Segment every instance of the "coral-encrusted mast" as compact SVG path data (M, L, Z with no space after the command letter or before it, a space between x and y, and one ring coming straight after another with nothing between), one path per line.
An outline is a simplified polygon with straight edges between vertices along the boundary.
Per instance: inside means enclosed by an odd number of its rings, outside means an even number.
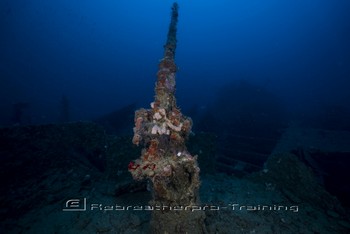
M151 225L152 233L173 233L175 229L182 233L186 232L197 233L203 233L205 230L204 221L204 213L201 211L192 212L188 210L178 211L174 211L171 207L178 206L186 207L198 205L198 189L200 184L199 177L199 168L197 164L197 156L193 157L187 150L185 142L191 132L192 120L182 114L176 104L175 91L175 83L176 66L174 61L176 45L176 38L178 14L178 4L173 3L171 21L165 47L164 58L160 61L155 90L155 100L151 104L151 109L140 109L135 112L135 122L133 143L137 145L141 144L146 147L142 151L140 159L130 162L128 168L135 180L149 179L152 183L153 187L153 196L152 205L160 205L168 208L153 212Z
M164 46L165 50L164 58L160 62L159 66L159 70L157 74L158 80L157 78L156 91L155 89L156 94L155 101L160 107L166 108L170 108L176 107L176 101L174 96L175 92L175 75L177 68L174 60L175 58L175 53L177 40L176 38L178 15L178 6L175 2L172 9L172 13L171 22L169 28L166 45Z

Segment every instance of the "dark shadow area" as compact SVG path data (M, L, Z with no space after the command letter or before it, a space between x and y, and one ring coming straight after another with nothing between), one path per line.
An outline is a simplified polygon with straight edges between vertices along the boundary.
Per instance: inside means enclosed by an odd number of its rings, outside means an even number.
M197 123L199 129L203 131L215 132L216 133L223 136L233 134L245 136L268 137L275 137L279 135L281 130L285 127L287 122L285 109L279 97L270 92L265 88L261 86L255 85L246 81L239 81L239 82L228 84L220 89L216 99L206 112L201 121Z
M350 181L350 171L347 166L350 165L350 152L326 152L328 153L322 152L312 152L311 155L317 162L324 172L323 181L324 179L324 185L328 192L337 197L342 203L346 207L350 208L350 190L348 182Z
M31 124L31 117L28 111L30 104L27 102L17 102L13 104L12 105L12 110L11 123L12 125L16 125Z
M335 103L321 106L315 109L314 113L306 113L306 115L302 117L301 121L305 127L309 127L323 129L327 130L342 131L350 131L350 109L345 106L340 104Z
M193 107L190 111L195 115L195 131L211 132L217 135L216 167L218 171L231 174L242 176L247 173L260 170L276 144L283 131L287 125L287 114L279 97L270 92L262 86L255 85L245 81L232 83L222 87L212 105L205 109Z
M131 135L134 122L134 113L136 109L136 105L137 104L134 103L127 105L119 109L106 114L93 120L93 122L97 123L102 126L103 126L106 131L106 133L110 134L119 135Z

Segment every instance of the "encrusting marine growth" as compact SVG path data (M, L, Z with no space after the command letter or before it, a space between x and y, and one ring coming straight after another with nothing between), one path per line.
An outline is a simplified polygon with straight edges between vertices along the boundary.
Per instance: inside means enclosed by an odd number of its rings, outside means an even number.
M199 201L198 192L200 183L199 176L199 168L197 162L197 156L192 156L187 150L185 142L191 132L192 120L188 117L184 116L176 105L175 90L176 83L175 76L177 69L174 61L176 45L176 38L178 14L178 4L174 3L172 7L171 21L165 47L164 58L160 61L155 90L155 100L151 104L151 109L140 109L135 112L135 122L133 144L144 146L140 158L129 163L128 168L135 180L149 179L152 183L153 199L149 204L153 206L161 206L163 209L154 210L152 214L151 227L153 233L201 233L205 232L204 220L205 216L203 211L199 210L193 211L187 207L198 206Z

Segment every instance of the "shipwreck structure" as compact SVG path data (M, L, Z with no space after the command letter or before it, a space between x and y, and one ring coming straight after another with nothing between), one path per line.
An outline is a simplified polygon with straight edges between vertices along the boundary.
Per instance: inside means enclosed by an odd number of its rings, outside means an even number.
M140 109L135 112L135 122L133 144L145 146L142 150L141 157L129 163L128 169L135 180L139 180L148 179L152 188L153 198L150 204L153 210L151 224L152 233L205 233L204 219L205 217L204 212L199 206L199 201L198 190L200 185L199 172L200 170L197 163L197 156L192 156L187 150L185 142L191 132L192 122L190 118L183 115L177 106L175 95L176 85L175 76L177 68L174 60L177 40L176 38L178 15L178 4L174 3L172 7L171 21L165 46L164 58L160 61L155 90L155 100L150 105L150 109Z

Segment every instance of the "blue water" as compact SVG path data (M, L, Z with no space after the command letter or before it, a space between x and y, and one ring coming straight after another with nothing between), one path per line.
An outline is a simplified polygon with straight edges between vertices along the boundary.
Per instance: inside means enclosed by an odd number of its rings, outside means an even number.
M44 123L57 121L60 101L64 94L70 100L72 120L87 120L107 113L131 103L147 107L153 99L158 61L162 58L170 17L171 1L120 0L116 1L68 0L50 1L2 0L0 4L1 29L0 50L0 125L9 125L14 103L23 102L30 103L27 111L32 123ZM186 109L194 105L205 106L213 101L221 87L235 81L243 80L267 89L280 97L287 109L293 112L312 112L322 107L336 104L349 109L350 45L350 0L324 0L306 1L298 0L242 1L222 0L218 1L180 0L176 61L179 68L177 75L177 94L179 107Z

